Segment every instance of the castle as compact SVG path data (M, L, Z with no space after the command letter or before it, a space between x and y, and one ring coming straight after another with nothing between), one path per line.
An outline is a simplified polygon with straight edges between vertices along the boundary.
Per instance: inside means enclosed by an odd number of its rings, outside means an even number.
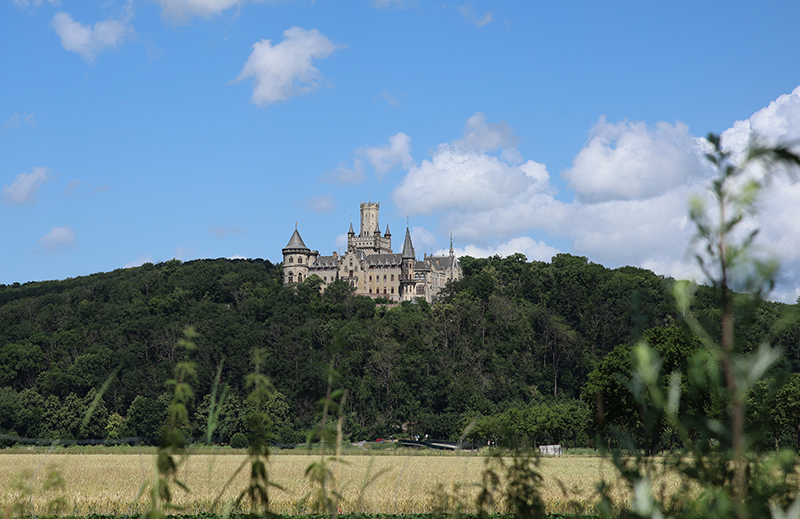
M343 280L353 288L356 295L387 298L392 301L410 301L420 297L430 303L448 282L462 279L463 273L454 252L451 239L449 256L425 256L421 262L417 260L408 227L406 231L402 253L393 253L391 245L391 234L387 225L385 233L381 235L379 224L379 203L368 202L360 204L360 234L356 234L351 223L347 234L348 240L347 252L340 255L335 252L330 256L320 256L318 251L309 249L304 243L296 227L287 245L282 250L284 261L283 266L284 284L300 283L312 275L317 275L322 281L322 289L337 280Z

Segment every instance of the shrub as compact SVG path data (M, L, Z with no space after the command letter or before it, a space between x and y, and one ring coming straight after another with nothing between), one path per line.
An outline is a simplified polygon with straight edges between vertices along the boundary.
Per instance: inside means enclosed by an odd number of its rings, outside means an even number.
M249 447L249 441L247 437L244 433L238 432L231 437L230 442L230 447L238 449L244 449Z

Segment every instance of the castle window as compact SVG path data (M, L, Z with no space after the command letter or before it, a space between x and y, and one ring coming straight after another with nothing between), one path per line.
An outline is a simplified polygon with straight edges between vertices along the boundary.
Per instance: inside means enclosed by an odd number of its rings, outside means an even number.
M303 259L302 256L298 258L298 263L303 263Z
M391 281L394 281L394 276L392 273L391 277Z
M372 277L370 274L369 279L370 283L372 281Z
M323 277L323 281L326 282L327 282L327 277L325 277L327 276Z
M371 295L372 291L372 288L369 288L369 292Z
M298 273L298 282L302 282L303 278L302 274Z
M386 294L387 292L387 291L385 287L384 286L383 293Z
M289 273L288 280L289 278L289 283L293 283L294 281L294 277L293 273Z
M385 281L387 280L387 276L385 273L383 276L383 280Z
M393 295L394 293L394 287L391 287L390 291Z
M293 259L294 259L291 255L288 259L289 264L290 263L293 263Z

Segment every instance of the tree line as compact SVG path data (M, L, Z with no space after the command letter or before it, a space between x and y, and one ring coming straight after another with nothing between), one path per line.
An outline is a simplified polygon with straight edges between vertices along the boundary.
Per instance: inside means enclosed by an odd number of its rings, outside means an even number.
M557 254L550 262L528 261L521 253L504 258L461 258L465 279L450 285L436 302L390 304L388 300L354 296L346 283L333 283L323 291L316 275L290 288L282 285L281 266L262 260L176 260L71 279L0 286L0 433L33 438L91 438L156 437L165 420L169 399L166 383L182 354L176 346L186 325L198 331L192 360L197 366L196 396L190 407L193 435L200 437L209 413L210 397L218 369L225 396L216 433L221 442L246 429L248 411L244 375L252 370L252 352L257 347L265 353L262 368L277 390L267 410L274 424L269 441L284 443L302 442L314 423L317 401L326 393L328 368L333 368L335 386L348 389L344 433L352 440L387 437L408 429L437 438L458 439L467 429L470 438L486 442L505 438L585 447L615 423L636 429L639 410L623 393L625 378L631 373L631 345L643 336L679 368L694 347L680 326L679 312L668 289L671 281L634 266L610 269L569 254ZM769 428L772 444L797 442L798 425L791 420L800 414L777 403L766 388L761 396L754 391L751 424ZM799 372L800 325L794 324L770 338L786 351L784 363L775 370L774 381L787 384L780 404L800 401L800 383L788 375ZM744 351L755 348L790 305L768 303L749 313L745 304L737 317ZM719 319L714 290L699 285L693 310L709 323ZM116 374L86 424L81 420L101 386L112 373ZM667 446L670 431L663 431L656 442Z

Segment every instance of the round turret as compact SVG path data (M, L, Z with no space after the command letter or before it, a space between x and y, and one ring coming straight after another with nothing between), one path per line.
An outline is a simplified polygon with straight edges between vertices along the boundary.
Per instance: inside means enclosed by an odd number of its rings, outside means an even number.
M296 227L286 247L282 249L284 260L284 265L283 269L284 277L284 284L297 283L301 282L307 278L309 265L312 259L312 252L304 243Z

